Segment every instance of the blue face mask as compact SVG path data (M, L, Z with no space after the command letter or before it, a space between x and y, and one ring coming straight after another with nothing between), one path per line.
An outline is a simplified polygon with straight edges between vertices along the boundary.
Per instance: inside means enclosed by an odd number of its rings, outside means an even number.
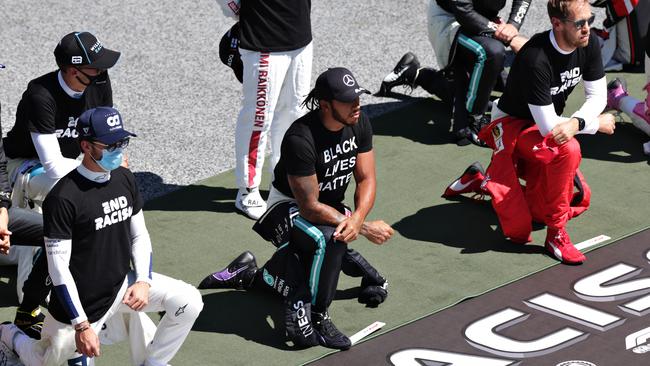
M118 148L110 152L106 150L102 150L102 159L98 160L93 159L102 169L108 172L118 168L121 164L123 159L123 149Z

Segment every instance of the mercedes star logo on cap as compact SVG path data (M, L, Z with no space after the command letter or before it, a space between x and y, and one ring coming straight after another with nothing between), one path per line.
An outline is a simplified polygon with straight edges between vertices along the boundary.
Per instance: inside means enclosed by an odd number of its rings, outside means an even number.
M344 74L343 80L344 84L348 86L352 86L355 85L355 81L353 77L351 75L347 74L345 76Z

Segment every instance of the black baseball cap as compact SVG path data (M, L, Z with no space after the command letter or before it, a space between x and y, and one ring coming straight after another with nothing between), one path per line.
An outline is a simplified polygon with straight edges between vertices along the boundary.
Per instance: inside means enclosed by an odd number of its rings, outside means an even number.
M239 82L243 82L243 63L242 63L239 51L239 23L237 22L224 34L220 41L219 48L219 57L224 64L232 69Z
M72 32L63 37L54 50L54 54L58 65L63 66L85 66L100 69L108 69L114 66L120 57L120 52L115 51L105 48L101 42L92 34L88 32Z
M127 137L136 137L137 135L123 129L123 121L119 112L115 109L111 107L98 107L86 111L80 116L77 122L76 128L81 139L88 139L100 142L107 145L113 144Z
M334 68L331 68L319 75L316 81L315 88L317 99L331 100L335 100L346 103L352 102L356 98L362 94L370 94L370 91L360 86L353 75L348 69L341 67Z

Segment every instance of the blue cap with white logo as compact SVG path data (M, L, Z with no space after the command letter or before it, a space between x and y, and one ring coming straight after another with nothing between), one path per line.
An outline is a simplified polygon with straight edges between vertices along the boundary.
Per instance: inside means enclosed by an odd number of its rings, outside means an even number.
M79 134L80 139L88 139L100 142L107 145L113 144L127 137L137 137L137 135L128 131L123 128L123 121L121 115L116 109L109 107L98 107L86 111L80 116L77 122L76 128Z

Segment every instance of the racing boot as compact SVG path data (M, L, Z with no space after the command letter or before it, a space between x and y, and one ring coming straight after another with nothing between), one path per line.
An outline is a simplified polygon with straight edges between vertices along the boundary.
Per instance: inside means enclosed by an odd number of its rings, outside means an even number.
M645 102L641 101L642 102L637 103L633 110L634 114L639 118L646 122L646 125L639 121L633 121L636 127L640 129L646 133L646 134L650 135L650 82L642 88L647 92Z
M442 196L444 198L448 198L471 192L482 194L481 185L485 178L485 171L481 164L477 161L469 166L458 179L457 179L448 186Z
M207 276L201 282L198 287L200 289L220 289L224 288L235 289L246 289L250 288L252 284L258 269L254 255L251 252L247 251L241 254L224 269Z
M45 318L45 315L41 313L40 306L33 311L29 312L17 310L15 315L14 324L27 335L32 338L37 340L41 340L41 332Z
M297 293L293 296L289 296L284 299L285 309L285 324L288 337L297 348L307 348L319 345L319 338L313 327L312 319L311 304L309 300L309 290Z
M573 244L565 228L557 229L548 228L545 243L545 247L551 254L562 262L568 264L581 264L587 259Z
M365 304L369 307L376 307L385 301L388 295L388 281L357 251L349 247L343 257L341 268L344 274L353 277L362 277L358 299L359 303Z
M469 118L471 122L470 126L465 127L456 132L455 131L456 141L457 146L465 146L470 144L470 143L480 147L488 147L486 143L479 139L479 134L481 129L490 123L489 117L485 115L473 115Z
M265 213L267 208L267 204L261 196L260 192L258 188L253 188L249 189L239 189L235 202L235 207L242 212L247 216L252 219L257 220Z
M398 62L392 72L385 76L381 84L379 92L376 94L379 96L387 96L391 94L392 88L402 85L413 89L415 88L414 84L420 64L416 55L411 52L406 52Z
M332 321L327 311L322 313L312 312L312 323L320 344L325 347L335 349L346 350L351 347L351 342L349 338L338 330Z
M610 110L620 110L620 99L628 95L625 83L624 81L618 78L616 78L607 85L607 104L606 108Z

